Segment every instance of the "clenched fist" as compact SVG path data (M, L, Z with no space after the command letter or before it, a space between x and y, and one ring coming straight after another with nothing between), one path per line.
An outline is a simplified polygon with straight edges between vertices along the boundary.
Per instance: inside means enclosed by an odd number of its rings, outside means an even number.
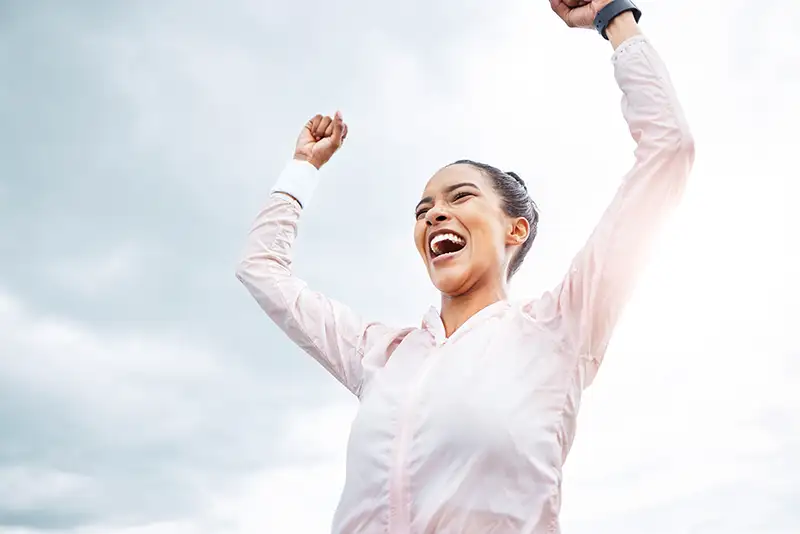
M556 14L570 27L590 29L594 27L594 19L599 11L613 0L550 0L551 7Z
M294 157L296 159L309 162L318 169L327 162L340 147L347 135L347 126L343 121L341 113L337 111L334 117L317 115L307 122L298 137Z

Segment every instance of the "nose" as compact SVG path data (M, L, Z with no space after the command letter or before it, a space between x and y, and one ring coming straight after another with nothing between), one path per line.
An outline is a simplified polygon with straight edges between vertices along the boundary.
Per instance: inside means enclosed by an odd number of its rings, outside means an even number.
M426 223L428 226L432 226L437 223L445 222L449 220L450 216L447 211L438 206L434 206L427 212L426 219Z

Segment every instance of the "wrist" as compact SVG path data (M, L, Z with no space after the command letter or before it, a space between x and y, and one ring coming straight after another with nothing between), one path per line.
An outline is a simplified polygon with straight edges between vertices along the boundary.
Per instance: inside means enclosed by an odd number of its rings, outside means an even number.
M641 33L641 31L636 21L634 14L630 11L626 11L613 18L609 23L606 29L606 34L614 49L618 48L623 42L632 37Z
M295 153L293 160L297 161L306 162L314 166L318 171L324 163L316 160L304 154L299 153Z

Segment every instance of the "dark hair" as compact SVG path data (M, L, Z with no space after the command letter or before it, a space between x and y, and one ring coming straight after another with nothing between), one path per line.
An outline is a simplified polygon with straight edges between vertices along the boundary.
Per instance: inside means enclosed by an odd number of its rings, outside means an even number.
M530 224L530 234L510 262L507 279L511 278L519 269L531 247L537 234L539 215L538 209L528 192L525 182L515 172L505 172L493 166L465 159L457 161L449 165L465 164L473 167L480 171L492 181L496 193L502 198L504 212L511 217L524 217Z

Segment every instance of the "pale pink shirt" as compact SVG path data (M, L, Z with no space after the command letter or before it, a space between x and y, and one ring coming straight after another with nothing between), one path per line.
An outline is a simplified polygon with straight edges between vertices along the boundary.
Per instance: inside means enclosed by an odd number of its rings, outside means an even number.
M439 313L433 308L425 315L420 327L396 328L363 319L347 307L312 290L291 272L291 254L300 215L318 179L316 169L306 163L290 162L254 224L237 275L272 320L361 400L348 442L345 486L333 522L333 533L482 533L558 533L562 465L572 444L582 391L591 383L602 360L614 326L629 295L652 233L680 199L694 158L693 140L663 63L644 36L636 36L619 47L613 57L616 78L623 94L622 111L637 145L635 163L586 244L575 257L563 281L540 298L513 304L502 300L481 310L447 339Z

